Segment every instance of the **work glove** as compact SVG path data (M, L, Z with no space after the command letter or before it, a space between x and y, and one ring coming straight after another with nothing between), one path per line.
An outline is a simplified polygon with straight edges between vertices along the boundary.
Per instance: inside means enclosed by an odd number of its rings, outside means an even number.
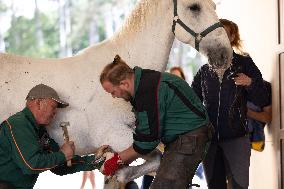
M121 165L123 165L123 163L119 155L117 154L119 153L105 153L104 155L106 158L106 160L100 169L100 170L103 174L107 176L111 176L115 174L114 173L118 170Z

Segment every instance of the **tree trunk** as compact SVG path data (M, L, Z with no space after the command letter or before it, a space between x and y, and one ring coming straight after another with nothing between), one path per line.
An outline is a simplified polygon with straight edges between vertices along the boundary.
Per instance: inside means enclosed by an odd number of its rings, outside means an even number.
M89 44L95 44L93 43L99 42L99 37L98 32L97 25L95 17L93 17L90 23L89 28Z
M103 19L104 23L105 31L106 38L110 38L113 35L114 31L114 19L111 11L105 11ZM103 8L105 9L110 9L113 8L109 6L111 5L108 5Z
M16 15L15 4L14 0L12 0L11 3L11 27L15 26L16 24L16 18L17 20ZM12 35L14 39L15 43L15 45L14 49L17 49L20 45L20 40L21 42L19 34L16 30L13 30Z
M72 55L71 38L71 25L70 6L70 0L58 0L59 6L59 22L60 46L60 50L59 57L73 56Z
M5 46L5 42L2 36L1 31L0 33L0 52L5 52L6 51Z
M38 6L37 0L35 0L35 9L34 13L35 25L36 38L37 40L36 39L37 44L36 44L38 48L41 48L44 44L43 33L41 27L41 23Z

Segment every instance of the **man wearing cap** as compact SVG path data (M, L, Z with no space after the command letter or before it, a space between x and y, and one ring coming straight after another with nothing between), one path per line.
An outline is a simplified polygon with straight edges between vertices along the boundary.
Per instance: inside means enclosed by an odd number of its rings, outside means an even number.
M28 189L33 188L39 174L44 171L49 170L56 174L61 175L82 171L87 171L92 170L101 166L101 163L95 163L96 158L95 155L85 156L80 156L74 155L75 146L72 141L64 143L61 147L49 136L45 128L52 120L56 114L57 108L64 108L70 105L60 99L56 91L52 88L43 84L39 84L32 88L29 92L26 98L26 107L21 111L11 116L0 125L0 183L7 183L12 184L15 188ZM97 156L102 154L107 147L106 144L98 149ZM72 167L66 167L66 161L72 160Z

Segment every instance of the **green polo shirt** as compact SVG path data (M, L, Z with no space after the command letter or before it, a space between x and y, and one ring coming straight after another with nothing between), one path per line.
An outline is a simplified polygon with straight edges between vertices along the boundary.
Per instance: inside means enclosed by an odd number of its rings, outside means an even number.
M209 118L205 108L200 100L188 83L182 79L172 74L166 73L161 73L161 78L158 89L158 95L156 101L156 105L158 106L159 132L159 136L161 137L156 139L158 140L148 142L138 141L134 140L134 144L135 150L139 153L144 153L149 152L156 148L161 141L166 144L173 141L180 135L201 127L209 123ZM136 133L141 133L147 135L151 133L149 126L147 112L145 111L143 112L135 112L136 118L139 124L136 127ZM192 104L195 107L206 115L206 119L201 118L189 109L176 94L174 90L170 88L166 82L170 83L178 88L179 90ZM134 88L135 92L134 99L140 83L142 71L141 67L135 67L134 70L135 75Z
M90 163L95 159L95 156L83 156L85 157L75 156L72 160L72 166L67 168L65 161L66 161L65 156L60 150L60 148L56 142L48 136L45 127L37 124L33 115L29 109L27 108L10 117L8 120L3 122L0 126L0 181L5 181L11 183L18 189L29 189L33 188L39 174L44 171L50 170L56 174L62 175L82 171L93 170L97 166Z

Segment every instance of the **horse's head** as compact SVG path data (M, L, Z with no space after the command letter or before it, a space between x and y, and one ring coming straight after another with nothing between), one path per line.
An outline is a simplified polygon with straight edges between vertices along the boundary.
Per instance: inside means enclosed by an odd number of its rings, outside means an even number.
M173 25L172 29L177 39L183 42L191 45L208 57L209 63L214 69L224 70L228 67L231 61L232 55L232 49L226 33L224 29L220 23L218 18L215 12L216 6L214 2L210 0L171 0L173 4L173 10L174 16L173 21Z

